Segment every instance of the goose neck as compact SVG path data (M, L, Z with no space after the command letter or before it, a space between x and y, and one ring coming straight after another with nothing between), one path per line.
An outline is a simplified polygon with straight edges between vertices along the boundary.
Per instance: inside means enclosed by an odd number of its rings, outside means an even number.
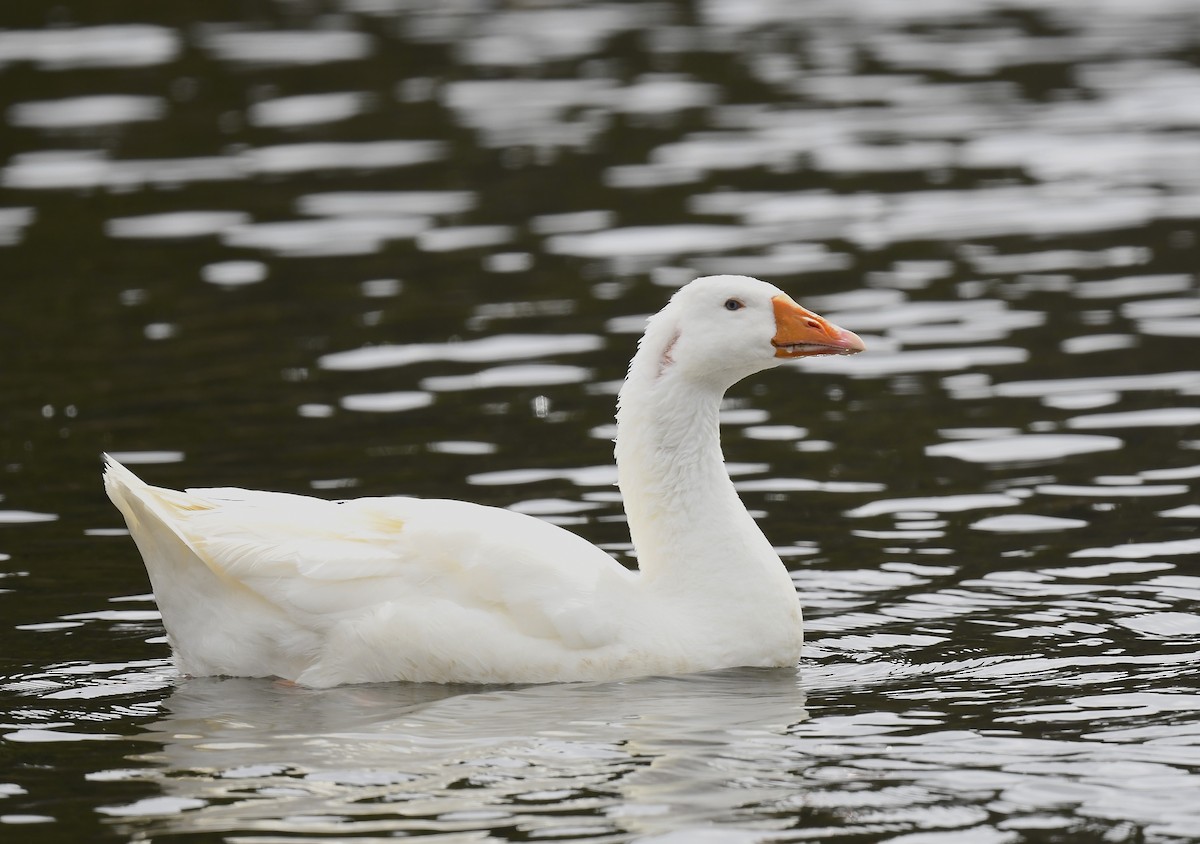
M641 572L653 580L675 572L681 581L696 583L726 578L747 555L777 560L758 527L743 506L727 473L720 445L718 414L722 395L668 375L651 382L628 381L621 394L616 451L618 479Z

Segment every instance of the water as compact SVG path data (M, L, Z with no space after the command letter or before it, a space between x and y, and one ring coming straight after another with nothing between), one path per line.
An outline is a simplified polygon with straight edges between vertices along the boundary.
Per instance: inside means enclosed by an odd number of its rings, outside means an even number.
M1199 614L1200 304L1196 231L1200 210L1200 19L1191 3L673 3L489 4L345 0L204 8L27 4L5 11L0 40L0 257L4 281L0 366L0 689L0 829L5 839L198 841L427 840L1063 842L1200 840ZM318 692L247 679L184 679L174 674L144 572L98 482L100 452L113 451L158 485L239 485L337 497L399 493L468 498L560 522L630 562L611 463L612 402L644 317L694 274L759 274L868 340L870 354L778 369L735 388L723 415L726 456L742 494L792 570L807 613L809 643L801 669L526 688L352 687Z

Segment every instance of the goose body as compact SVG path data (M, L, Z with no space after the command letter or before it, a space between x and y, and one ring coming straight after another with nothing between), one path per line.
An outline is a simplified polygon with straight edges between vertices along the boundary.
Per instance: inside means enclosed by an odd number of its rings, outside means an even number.
M313 687L381 681L496 683L596 680L743 666L789 666L799 659L803 633L800 605L788 572L739 499L723 465L717 415L722 395L737 380L797 356L861 352L860 339L802 308L771 284L744 277L715 275L686 284L648 324L618 399L616 454L619 480L640 571L629 571L603 551L562 528L523 514L461 501L391 497L335 502L297 495L224 488L175 491L150 486L109 457L104 476L107 493L122 513L146 565L178 669L189 675L275 676Z

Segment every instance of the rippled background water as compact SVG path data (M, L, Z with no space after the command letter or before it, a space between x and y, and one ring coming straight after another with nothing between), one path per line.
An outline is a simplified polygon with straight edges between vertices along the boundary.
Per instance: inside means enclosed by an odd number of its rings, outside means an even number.
M7 839L280 842L425 836L426 840L1066 842L1200 840L1200 572L1200 283L1200 13L1190 0L1074 3L1067 0L490 3L479 0L334 0L243 4L23 3L0 14L0 689L0 837ZM727 272L761 275L868 339L871 354L773 371L733 390L724 417L725 452L745 499L794 572L810 625L800 672L737 671L621 683L475 689L395 685L312 691L247 680L187 680L175 675L138 556L99 487L99 453L112 450L159 485L242 485L338 497L400 493L471 498L560 522L629 559L611 462L612 400L644 317L693 275Z

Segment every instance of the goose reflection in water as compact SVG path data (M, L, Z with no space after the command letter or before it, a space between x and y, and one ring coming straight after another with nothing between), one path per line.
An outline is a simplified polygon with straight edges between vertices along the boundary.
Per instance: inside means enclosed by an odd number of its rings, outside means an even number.
M804 693L793 669L734 669L711 673L620 682L514 687L477 687L430 684L382 684L315 690L255 679L194 678L181 683L166 702L168 715L141 738L162 747L138 758L152 766L138 774L155 782L164 794L108 810L129 831L157 834L252 829L289 833L429 833L511 826L555 835L586 827L592 834L641 835L738 819L740 808L788 799L801 786L789 730L807 718Z

